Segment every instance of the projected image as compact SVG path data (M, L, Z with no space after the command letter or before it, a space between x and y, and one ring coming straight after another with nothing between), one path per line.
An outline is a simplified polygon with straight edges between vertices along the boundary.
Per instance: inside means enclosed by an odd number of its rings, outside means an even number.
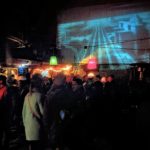
M74 22L64 23L58 25L58 41L60 49L65 50L73 54L73 58L75 63L80 63L84 59L91 55L97 57L99 64L129 64L139 62L149 62L149 54L150 42L149 38L150 34L150 12L138 12L140 13L131 14L120 16L116 16L104 18L100 18L91 20L87 20ZM87 46L86 49L83 47Z

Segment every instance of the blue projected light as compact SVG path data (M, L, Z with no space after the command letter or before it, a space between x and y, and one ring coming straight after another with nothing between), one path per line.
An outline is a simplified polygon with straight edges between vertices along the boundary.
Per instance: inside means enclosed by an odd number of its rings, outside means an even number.
M18 75L26 75L28 71L28 68L24 67L19 67L18 70Z
M60 48L70 51L74 54L75 59L76 63L78 63L88 56L92 54L98 58L98 63L101 64L127 64L139 62L148 62L147 56L149 51L144 50L150 48L150 41L148 40L150 33L150 12L140 12L136 13L126 15L108 17L106 18L98 18L91 20L80 21L67 23L63 23L58 25L58 40ZM88 46L88 50L84 51L84 46ZM137 39L147 39L142 41ZM144 44L140 42L145 42Z

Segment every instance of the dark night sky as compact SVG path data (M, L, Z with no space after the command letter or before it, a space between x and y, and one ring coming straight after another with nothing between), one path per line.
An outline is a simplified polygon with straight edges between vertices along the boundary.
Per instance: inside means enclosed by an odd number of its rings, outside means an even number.
M42 37L44 36L45 37L46 36L48 40L51 39L53 43L54 40L55 42L56 34L56 17L58 13L62 10L64 10L67 8L79 6L83 6L90 5L117 2L123 2L128 0L54 0L52 3L52 0L47 1L43 0L22 0L18 1L14 0L2 0L4 1L0 1L0 19L1 17L0 25L1 23L0 32L0 37L2 38L8 35L10 35L19 36L23 34L23 36L30 40L31 36L33 38L38 38L42 40L46 39ZM134 2L138 0L130 0L130 2Z
M71 7L88 5L93 4L108 3L112 2L123 1L124 0L54 0L52 3L52 0L47 1L41 0L22 0L18 1L14 0L3 0L3 3L1 0L0 9L1 24L3 27L3 31L7 32L28 31L28 30L36 28L44 31L47 26L54 22L57 14L60 10ZM132 1L134 0L129 0ZM44 27L45 25L45 29Z

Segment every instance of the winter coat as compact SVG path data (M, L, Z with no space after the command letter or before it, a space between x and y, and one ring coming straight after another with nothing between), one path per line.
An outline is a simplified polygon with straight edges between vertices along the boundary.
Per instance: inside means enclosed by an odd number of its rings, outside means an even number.
M49 144L54 146L58 145L61 146L66 144L65 140L66 138L66 134L69 122L70 122L70 113L69 113L72 106L72 101L70 93L71 91L65 85L61 85L61 86L52 87L50 91L48 92L44 105L44 113L43 118L45 130L46 133L48 133L48 138ZM64 115L61 114L66 114Z
M23 107L22 115L23 119L23 122L25 129L26 140L30 141L39 140L40 140L42 133L41 134L42 130L42 124L41 124L42 122L43 108L41 100L41 94L38 92L32 92L34 93L29 93L26 95Z

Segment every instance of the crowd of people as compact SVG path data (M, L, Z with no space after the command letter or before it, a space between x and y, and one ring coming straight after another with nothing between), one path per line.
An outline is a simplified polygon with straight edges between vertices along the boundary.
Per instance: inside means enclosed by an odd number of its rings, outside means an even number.
M50 79L37 74L33 75L31 79L28 79L17 81L12 76L7 78L0 74L0 143L0 149L10 149L9 145L11 136L10 130L12 126L15 126L17 131L17 136L20 136L23 132L29 150L43 150L48 147L52 149L62 150L66 149L73 150L82 149L97 150L104 149L111 150L114 145L120 143L126 139L123 136L132 131L133 135L138 132L132 130L137 126L139 135L143 134L145 130L143 131L149 122L148 115L146 124L141 116L149 113L144 113L146 109L144 107L149 111L148 99L143 98L149 95L149 91L150 83L146 81L128 81L128 79L122 79L118 80L112 75L105 77L101 77L98 75L88 78L87 76L83 78L77 76L73 76L68 80L66 76L62 73L60 73L52 79ZM146 133L145 135L146 139L149 139ZM15 147L15 149L19 149L19 147ZM145 131L148 133L149 129Z

